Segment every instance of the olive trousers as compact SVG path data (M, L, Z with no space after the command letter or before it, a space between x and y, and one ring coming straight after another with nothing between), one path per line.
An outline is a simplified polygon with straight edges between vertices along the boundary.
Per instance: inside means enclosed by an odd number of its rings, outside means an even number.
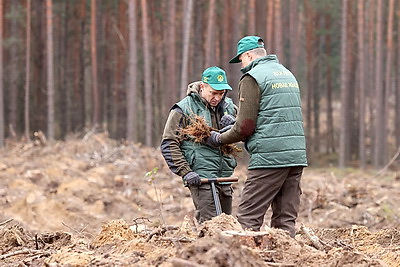
M195 208L195 217L199 223L201 223L212 218L216 216L216 210L211 188L211 184L203 184L199 186L191 186L189 187ZM232 188L230 184L215 184L217 193L220 201L221 207L222 212L229 215L232 213Z
M244 186L240 203L238 209L237 218L243 229L251 229L255 231L259 231L264 221L264 216L270 205L272 209L271 223L270 227L283 229L288 231L291 237L294 237L296 232L295 226L295 222L297 218L300 204L300 197L301 193L300 182L304 166L295 166L295 167L255 169L249 170L247 179Z

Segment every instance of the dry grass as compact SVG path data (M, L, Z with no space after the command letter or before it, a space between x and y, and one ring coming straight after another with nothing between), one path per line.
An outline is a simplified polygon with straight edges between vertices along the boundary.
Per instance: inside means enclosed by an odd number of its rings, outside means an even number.
M200 143L204 143L211 134L211 131L218 131L218 129L213 128L207 125L204 118L194 114L190 119L190 123L187 127L180 129L179 134L182 139L184 139L188 137L192 138L194 142ZM219 147L224 154L229 155L237 156L237 153L242 152L242 149L238 148L235 144L224 144Z

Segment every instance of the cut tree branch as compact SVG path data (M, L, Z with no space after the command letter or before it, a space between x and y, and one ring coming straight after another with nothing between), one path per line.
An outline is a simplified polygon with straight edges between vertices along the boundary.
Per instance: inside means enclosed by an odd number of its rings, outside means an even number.
M5 259L9 257L16 256L14 255L27 254L39 253L43 253L42 252L38 250L24 249L22 250L14 251L14 252L6 254L0 255L0 260Z
M7 224L9 222L13 221L12 217L11 219L9 219L5 221L0 223L0 226Z

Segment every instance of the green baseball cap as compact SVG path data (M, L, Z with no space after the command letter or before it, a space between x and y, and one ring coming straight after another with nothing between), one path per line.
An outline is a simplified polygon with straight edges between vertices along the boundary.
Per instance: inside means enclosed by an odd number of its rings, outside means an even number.
M237 45L237 55L228 62L231 63L240 63L239 56L244 53L248 51L253 49L258 48L264 47L264 40L257 36L247 36L245 37L244 37L240 40L239 41Z
M218 67L214 66L214 67L207 68L207 69L203 71L202 78L202 82L209 84L213 89L218 90L232 90L231 86L228 83L225 71Z

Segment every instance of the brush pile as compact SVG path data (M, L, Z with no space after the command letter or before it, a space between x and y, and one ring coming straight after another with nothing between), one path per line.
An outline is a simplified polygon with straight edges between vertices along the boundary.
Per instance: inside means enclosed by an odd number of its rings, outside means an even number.
M184 128L180 129L179 135L183 139L189 138L198 143L204 143L211 134L211 131L218 131L218 129L208 126L204 118L194 114L190 119L189 125ZM237 153L242 152L242 149L238 147L234 144L224 144L220 146L221 151L226 155L237 156Z

